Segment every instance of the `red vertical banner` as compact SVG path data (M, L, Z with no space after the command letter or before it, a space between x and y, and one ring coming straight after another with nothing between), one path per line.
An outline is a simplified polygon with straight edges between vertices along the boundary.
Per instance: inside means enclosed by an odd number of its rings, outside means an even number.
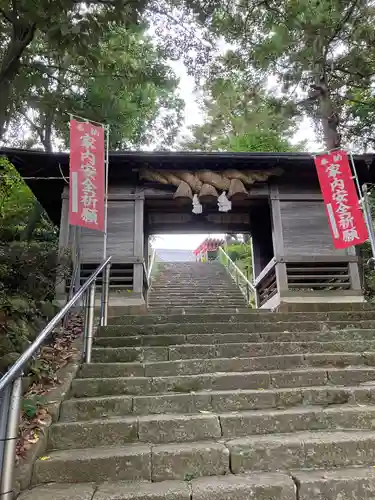
M100 231L104 231L105 210L105 159L104 128L101 126L96 126L88 122L81 122L74 120L70 120L70 185L69 208L69 224L79 226Z
M345 151L335 151L314 157L323 198L327 214L335 248L342 249L355 245L363 244L368 238L368 233L363 214L360 206L357 192L349 162L348 156Z

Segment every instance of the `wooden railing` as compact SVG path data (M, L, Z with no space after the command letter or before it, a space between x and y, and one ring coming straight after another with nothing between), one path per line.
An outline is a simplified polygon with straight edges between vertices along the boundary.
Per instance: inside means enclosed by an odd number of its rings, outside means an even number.
M349 270L349 265L347 262L335 263L294 263L286 263L288 286L288 290L312 290L316 291L329 290L345 290L350 289L351 285Z
M273 258L262 271L256 279L255 281L255 285L257 293L257 297L258 307L261 307L270 299L277 293L276 270L275 268L276 264L275 258Z

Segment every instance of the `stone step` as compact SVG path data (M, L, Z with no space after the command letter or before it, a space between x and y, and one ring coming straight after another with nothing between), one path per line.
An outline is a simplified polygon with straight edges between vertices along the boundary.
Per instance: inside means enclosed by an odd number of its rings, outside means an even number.
M310 322L329 323L341 323L345 328L352 324L355 329L357 322L372 322L370 329L375 325L375 311L343 312L321 313L278 313L260 312L257 310L243 307L244 312L241 311L235 314L185 314L169 314L161 315L151 314L140 316L135 316L129 315L112 318L112 324L127 325L152 325L156 323L204 323L243 322L250 322L255 323L259 322L276 323L282 322L299 324Z
M171 293L169 292L154 291L150 291L149 296L151 300L156 298L166 300L182 300L184 299L189 300L200 299L222 300L220 301L230 300L233 298L241 298L242 294L239 288L236 288L232 290L222 291L219 293L216 291L212 293L208 293L205 291L191 291L185 294L184 291Z
M310 303L302 302L298 303L288 304L288 311L300 312L313 311L324 312L341 311L347 312L350 311L369 311L374 310L374 303L370 302L356 303L358 302L347 303L349 302L333 303L328 302L322 303Z
M156 287L150 289L150 296L158 295L173 297L176 296L184 296L188 297L192 296L201 295L208 297L212 296L221 298L225 296L229 296L240 293L239 288L236 284L230 284L230 285L223 287L208 288L204 286L198 287L194 287L188 288L184 286L179 289L172 289L168 288Z
M296 432L292 434L276 434L261 436L242 437L225 443L230 451L231 471L235 474L250 471L268 471L302 469L329 468L347 466L372 466L375 459L375 436L373 432L363 431L332 431L328 432Z
M239 289L235 283L221 283L220 286L208 287L205 285L191 285L187 288L185 284L181 285L171 286L153 286L150 290L150 294L163 294L172 296L175 295L183 295L184 293L187 295L201 294L204 295L218 295L222 296L226 294L229 295L233 293L237 293Z
M256 342L307 342L318 341L323 343L329 341L342 341L359 340L368 341L375 340L374 330L352 330L329 331L325 332L320 331L302 332L279 332L257 333L217 333L209 334L205 333L193 334L175 334L143 335L103 337L99 336L95 338L95 345L103 347L128 347L151 346L165 346L187 344L218 344Z
M365 368L375 366L375 352L368 351L363 353L321 353L266 356L235 358L194 359L160 362L138 363L93 363L83 365L79 373L80 378L142 377L174 376L183 375L195 375L208 373L233 372L249 372L263 370L279 370L294 369L300 367L311 367L328 368L332 367L341 368L353 366Z
M253 435L291 433L299 431L358 430L371 430L375 428L375 406L336 406L332 408L310 408L298 407L281 410L262 410L221 414L210 412L201 414L185 415L171 415L165 414L141 416L130 416L119 418L110 418L87 421L61 423L53 424L49 431L49 450L62 450L84 448L93 448L102 446L123 445L140 442L154 444L213 440L222 438L226 440Z
M255 328L263 324L270 325L279 325L286 328L292 324L295 331L299 326L304 329L315 330L318 325L322 327L326 325L327 329L330 327L345 328L374 328L375 322L375 315L371 314L370 320L361 315L359 318L346 316L337 316L337 321L332 314L327 320L320 316L317 312L316 316L302 317L298 318L293 314L279 313L275 315L264 313L259 316L248 308L245 313L227 314L167 314L163 315L151 314L140 316L123 316L112 318L112 325L128 326L132 325L139 326L151 326L157 324L183 324L188 323L192 324L207 323L211 325L217 323L251 323Z
M161 279L153 282L153 288L159 289L163 288L168 289L180 289L185 286L187 290L196 289L196 288L208 290L218 290L222 288L234 288L238 285L230 276L224 275L215 276L214 274L210 276L202 276L198 277L192 276L174 276L173 278Z
M166 361L189 359L216 358L234 358L283 355L293 354L316 353L349 352L356 352L375 351L375 341L359 340L324 342L317 341L303 342L274 342L222 343L213 345L193 344L162 346L120 347L93 347L92 352L92 362L108 363L113 362L131 362Z
M206 441L208 442L170 444L153 446L142 444L135 444L127 446L117 446L58 451L51 452L45 460L37 460L34 467L33 482L38 483L60 482L65 483L116 481L122 480L129 481L144 480L158 482L174 479L185 480L206 476L224 475L229 473L229 450L224 444Z
M153 296L170 298L179 297L177 298L184 297L188 298L202 295L206 297L221 298L229 298L234 295L240 295L241 293L237 286L231 286L233 287L220 288L220 290L205 289L204 287L200 288L188 289L182 288L178 290L174 290L158 288L154 288L150 289L150 297L155 297Z
M148 302L151 307L159 306L163 304L170 307L184 305L192 307L201 305L203 307L208 307L221 305L226 307L230 307L233 305L241 307L245 307L244 302L244 297L241 293L239 297L233 296L227 298L211 297L198 296L192 297L178 297L174 298L168 297L156 297L150 296Z
M229 440L224 443L212 441L155 445L134 444L127 446L117 446L79 449L50 452L47 458L36 460L33 477L33 483L66 482L71 483L122 480L134 481L143 480L158 482L169 480L189 480L197 477L226 475L230 472L237 474L253 471L262 471L269 472L281 470L328 468L348 466L373 466L375 459L375 436L373 431L321 431L317 432L295 432L291 434L279 434L245 437Z
M177 314L181 315L186 314L198 314L203 312L206 314L226 314L233 315L238 313L242 311L245 312L251 312L252 308L243 303L238 306L224 307L219 307L215 306L211 307L204 307L188 306L181 304L180 306L170 307L167 305L160 304L157 306L150 308L149 306L149 312L154 315L158 315L163 316L170 314Z
M306 333L316 332L317 335L323 333L329 338L337 332L347 332L351 333L355 336L360 334L360 332L373 332L373 329L363 328L337 328L323 327L315 322L313 327L302 330L295 329L291 330L276 327L270 323L267 331L258 331L254 327L252 323L215 323L211 324L207 323L181 324L176 323L166 324L144 325L146 326L130 325L126 326L120 325L112 325L105 327L98 327L97 336L101 338L108 337L143 336L144 335L154 336L161 335L198 335L196 336L223 334L251 334L256 335L260 338L267 335L274 336L276 339L283 335L295 335L295 339L300 338ZM320 326L321 330L317 330Z
M295 500L295 484L289 475L278 473L272 474L265 474L214 476L182 481L164 481L159 483L143 482L107 482L97 485L88 483L71 485L62 483L38 486L20 495L19 500L229 500L247 500L251 499L262 500Z
M260 371L232 373L214 373L195 375L164 377L139 377L93 378L75 379L72 384L71 393L72 397L90 397L110 395L137 395L169 393L188 393L202 391L249 389L263 389L297 387L321 386L330 384L337 385L351 385L375 381L375 368L350 368L341 369L333 368L326 369L318 368L310 368L290 370Z
M297 323L298 322L245 322L237 321L208 323L203 321L202 322L192 323L181 321L181 323L166 323L155 321L155 323L140 325L135 324L125 325L111 325L98 328L98 336L107 336L112 337L126 335L137 335L145 333L149 335L161 333L166 334L182 334L205 333L209 334L216 333L230 333L234 332L247 333L293 332L320 331L325 332L339 330L350 330L375 329L375 321L363 321L352 324L345 322L338 322L334 321L326 322L309 321Z
M222 434L219 417L214 414L200 414L196 415L157 415L134 417L114 418L81 422L58 423L51 426L49 437L49 448L56 450L87 448L94 448L100 446L124 445L138 442L159 444L164 443L213 440L221 438Z
M297 486L298 495L297 500L341 500L370 499L375 498L375 471L373 467L368 467L364 468L358 467L353 468L340 468L332 470L308 471L297 471L293 472L293 478Z
M154 309L161 309L164 314L177 314L176 308L182 308L186 309L185 314L191 314L190 310L195 309L202 311L202 308L206 309L209 314L211 309L217 309L224 308L227 310L235 310L235 314L239 310L247 307L245 298L241 293L241 297L234 297L222 301L214 298L204 299L198 297L194 299L189 299L183 298L171 300L166 298L149 298L148 303L149 312L152 314Z
M243 296L239 299L229 300L222 301L220 300L206 300L198 298L194 300L181 299L177 301L161 300L154 300L150 299L148 303L148 307L152 313L153 308L159 309L165 307L173 313L173 309L186 307L193 308L197 308L201 305L203 307L208 309L213 308L217 308L221 306L231 308L240 308L246 306L246 302Z
M201 411L218 412L222 413L255 410L278 409L292 408L296 406L332 406L348 404L355 405L375 404L375 384L367 386L337 386L331 385L300 388L283 388L255 390L239 390L200 392L180 394L174 393L126 396L127 395L90 397L65 400L62 405L60 416L60 421L64 422L97 419L108 417L123 417L129 415L172 414L193 414Z

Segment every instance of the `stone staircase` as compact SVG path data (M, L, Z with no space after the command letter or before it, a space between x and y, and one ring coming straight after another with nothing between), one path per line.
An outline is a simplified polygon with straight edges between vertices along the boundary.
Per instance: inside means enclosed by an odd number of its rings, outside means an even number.
M20 495L22 500L355 500L374 500L375 493L375 311L349 309L318 313L274 313L244 309L229 310L215 303L216 310L201 307L200 312L192 312L199 304L194 302L189 313L178 292L179 299L172 302L178 312L159 312L155 310L144 316L126 316L115 319L111 325L98 330L93 351L93 363L82 367L61 410L60 421L50 428L48 455L36 461L33 473L34 488ZM231 284L218 268L206 279L199 264L197 273L189 279L189 287L181 281L175 290L190 289L201 271L202 281L222 278L231 296ZM172 307L169 301L161 301L162 282L167 286L170 276L168 266L160 276L154 292L158 298L154 307Z
M233 309L245 307L246 303L243 295L224 267L218 262L203 263L190 262L186 263L166 263L160 264L158 275L151 288L148 304L151 310L179 309L188 312L195 308L222 308Z

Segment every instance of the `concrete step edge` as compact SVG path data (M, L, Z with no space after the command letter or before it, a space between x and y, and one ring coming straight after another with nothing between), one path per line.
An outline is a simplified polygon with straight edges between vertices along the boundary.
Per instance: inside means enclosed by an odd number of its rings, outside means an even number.
M318 367L299 367L295 369L283 370L282 369L276 370L259 370L248 372L216 372L200 374L186 375L181 375L177 378L199 378L197 377L211 378L217 376L219 377L235 375L240 377L243 376L253 375L262 374L283 375L281 374L291 373L295 374L300 373L321 373L330 372L334 373L341 372L353 373L361 371L375 372L375 367L352 367L336 368L328 367L330 368ZM97 378L93 377L81 378L78 377L74 379L76 381L103 380L105 379L109 381L114 379L133 380L172 379L176 378L175 374L170 376L135 377L103 377Z
M375 403L375 385L367 386L320 385L319 386L259 389L239 389L203 391L185 394L175 393L164 393L144 395L128 395L81 397L68 399L63 402L60 414L60 419L65 422L91 419L95 416L101 418L110 416L117 417L140 415L176 414L181 415L200 412L204 410L219 413L261 410L272 410L291 408L296 406L307 407L334 407L338 405L366 405L370 403Z
M245 437L229 440L224 443L219 440L210 441L153 445L135 444L128 446L116 446L63 451L52 451L46 460L36 460L33 481L48 483L53 477L55 482L78 482L77 477L84 477L91 482L94 478L98 482L109 480L150 480L157 482L172 479L191 479L201 476L236 474L248 471L261 471L270 472L281 469L288 471L292 469L373 465L375 453L375 437L373 431L347 431L311 432L301 432ZM360 456L356 450L361 450Z
M334 415L338 413L357 413L368 412L375 413L375 401L374 404L358 405L340 404L329 407L317 405L313 406L303 406L299 405L291 408L275 409L240 410L237 412L202 411L185 415L168 413L141 415L129 415L110 417L95 418L86 420L82 420L78 422L74 421L57 422L52 424L51 429L58 428L64 428L68 429L79 425L82 426L99 424L104 425L114 423L122 423L140 422L144 424L155 422L179 422L187 420L199 420L203 421L212 418L230 418L239 420L246 417L263 418L267 417L290 416L314 414L325 414Z
M121 482L107 482L96 485L92 483L67 484L61 483L37 486L31 490L23 493L19 496L19 500L60 500L64 499L77 500L107 500L116 498L116 500L158 500L162 499L177 500L216 500L220 494L220 498L230 498L236 495L236 499L243 500L250 498L257 498L258 494L262 494L262 500L292 500L291 495L294 489L294 483L291 477L285 474L278 473L266 474L259 473L250 476L244 475L212 476L190 481L169 480L158 483L142 482L125 483Z

